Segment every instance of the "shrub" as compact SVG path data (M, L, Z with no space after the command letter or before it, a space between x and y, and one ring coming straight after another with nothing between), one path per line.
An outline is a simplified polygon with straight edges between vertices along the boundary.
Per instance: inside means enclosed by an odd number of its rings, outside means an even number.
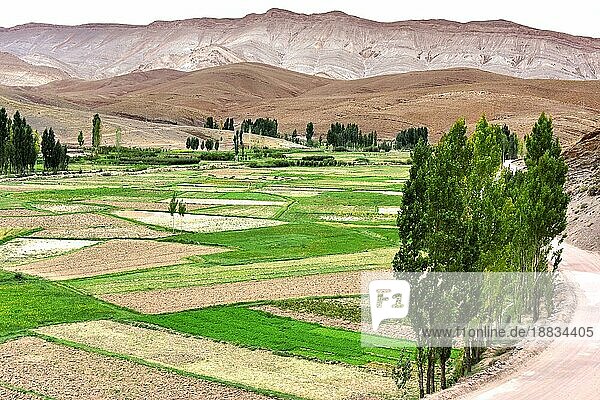
M306 156L302 157L302 160L309 161L319 161L332 160L336 159L332 156L330 155L309 155L311 156Z

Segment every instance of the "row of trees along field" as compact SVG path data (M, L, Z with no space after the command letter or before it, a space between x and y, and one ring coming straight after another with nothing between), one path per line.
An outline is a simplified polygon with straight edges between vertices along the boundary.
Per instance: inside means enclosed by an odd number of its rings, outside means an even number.
M49 129L45 129L42 135L41 150L44 161L44 169L56 172L59 170L67 170L69 159L67 152L67 145L61 145L60 140L56 140L53 129Z
M464 120L458 120L435 146L420 139L414 147L409 178L406 183L397 222L399 228L400 248L392 263L396 272L471 272L490 271L543 272L549 269L549 259L553 261L552 271L560 261L560 251L553 251L551 244L554 238L560 237L566 226L566 211L569 198L564 189L567 169L558 140L553 134L552 119L542 114L525 140L525 169L513 172L501 166L508 136L504 128L489 124L484 117L478 122L472 137L467 137L467 128ZM418 347L414 359L417 366L420 397L436 391L435 369L439 365L441 389L447 387L446 366L450 356L450 349ZM467 343L456 370L460 375L469 373L472 366L480 360L483 349L470 347ZM537 305L532 311L534 320L537 316ZM515 152L514 141L512 147L508 152Z
M395 149L413 149L419 141L428 142L428 127L411 127L401 131L396 135L395 144Z
M191 136L186 139L186 148L193 150L198 150L198 148L209 151L213 150L218 151L220 146L220 141L209 138L201 141L198 137Z
M40 142L38 133L31 128L27 123L25 118L20 115L18 110L11 119L8 115L5 108L0 108L0 173L12 173L20 175L33 172L40 149ZM54 133L52 128L44 130L42 137L41 144L41 150L44 161L44 169L53 171L66 170L68 165L67 146L62 144L55 139Z
M351 123L345 125L338 122L332 124L327 133L326 140L327 145L335 147L355 148L360 149L377 145L377 133L373 132L363 135L357 124Z
M225 121L222 125L221 123L216 121L214 117L210 116L208 117L207 117L204 123L204 128L215 129L229 130L233 131L235 129L234 126L234 119L232 118L227 117Z
M0 169L2 173L7 173L24 174L30 172L34 169L39 151L39 138L36 132L27 123L25 119L21 117L20 113L17 111L11 120L4 107L0 111Z

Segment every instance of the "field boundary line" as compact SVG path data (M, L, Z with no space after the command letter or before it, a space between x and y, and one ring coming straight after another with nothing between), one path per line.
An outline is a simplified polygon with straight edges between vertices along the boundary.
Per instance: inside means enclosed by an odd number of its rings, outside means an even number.
M20 393L34 396L44 400L58 400L54 398L35 391L22 388L0 380L0 388L3 388Z
M290 202L273 216L273 219L278 219L282 217L282 215L286 213L292 205L298 203L298 200L293 200Z

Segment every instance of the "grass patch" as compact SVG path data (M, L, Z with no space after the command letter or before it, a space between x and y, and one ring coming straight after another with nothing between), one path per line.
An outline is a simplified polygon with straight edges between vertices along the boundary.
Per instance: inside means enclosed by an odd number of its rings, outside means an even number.
M256 263L252 264L207 266L200 264L187 264L129 272L119 273L87 278L76 279L68 282L71 286L95 295L164 289L181 287L200 286L238 282L253 280L262 280L287 277L365 270L370 269L389 269L391 260L396 252L396 248L385 248L366 252L315 257L297 260Z
M18 333L25 330L51 324L92 320L99 319L110 319L126 317L132 314L120 308L79 293L62 285L16 273L12 273L0 270L0 338Z
M158 200L163 199L168 196L165 191L150 189L144 189L117 187L101 187L73 189L62 189L58 185L55 190L34 190L27 192L16 192L10 193L7 197L17 201L24 201L34 203L50 202L63 204L75 201L88 201L92 199L97 199L117 197L134 198L142 198L148 200Z
M379 248L397 246L397 230L374 228L355 228L335 227L317 223L307 223L301 224L291 223L283 225L239 231L208 233L187 233L164 239L181 243L226 246L234 251L203 256L194 260L198 263L202 262L206 265L225 265L248 264L258 262L297 259L325 255L354 253Z
M144 315L139 317L140 321L153 324L184 333L232 343L245 347L267 349L283 355L298 356L328 362L341 362L353 365L364 365L372 363L395 364L399 355L399 350L387 348L362 348L361 343L361 333L326 327L315 324L272 315L264 312L239 306L224 306L162 315ZM413 343L406 342L411 348Z
M29 235L37 231L36 229L31 229L11 228L0 228L0 245L9 241L15 238Z
M279 300L271 302L272 305L282 309L299 312L304 312L347 321L355 323L360 323L362 318L360 303L360 296L353 296L345 298L315 298L293 299Z

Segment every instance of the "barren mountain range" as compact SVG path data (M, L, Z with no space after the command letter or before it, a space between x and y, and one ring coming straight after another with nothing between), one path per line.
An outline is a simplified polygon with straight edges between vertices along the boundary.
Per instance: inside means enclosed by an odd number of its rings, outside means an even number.
M70 78L68 74L61 70L52 67L33 65L26 62L11 54L0 52L0 85L21 86L34 86L58 80Z
M494 21L459 23L442 20L412 21L381 23L350 16L341 12L307 15L273 9L264 14L252 14L240 19L218 19L206 18L167 22L156 22L146 26L95 24L76 26L60 26L40 24L29 24L6 29L0 27L0 51L9 53L32 65L53 67L77 78L88 79L107 78L132 72L159 69L189 71L239 62L257 62L308 74L339 79L355 79L403 72L458 68L474 68L522 78L600 79L600 39L581 37L530 28L505 21ZM42 84L59 77L50 74L38 77L37 83ZM7 82L6 70L2 67L0 82ZM25 80L15 80L14 84L30 83L35 77Z

